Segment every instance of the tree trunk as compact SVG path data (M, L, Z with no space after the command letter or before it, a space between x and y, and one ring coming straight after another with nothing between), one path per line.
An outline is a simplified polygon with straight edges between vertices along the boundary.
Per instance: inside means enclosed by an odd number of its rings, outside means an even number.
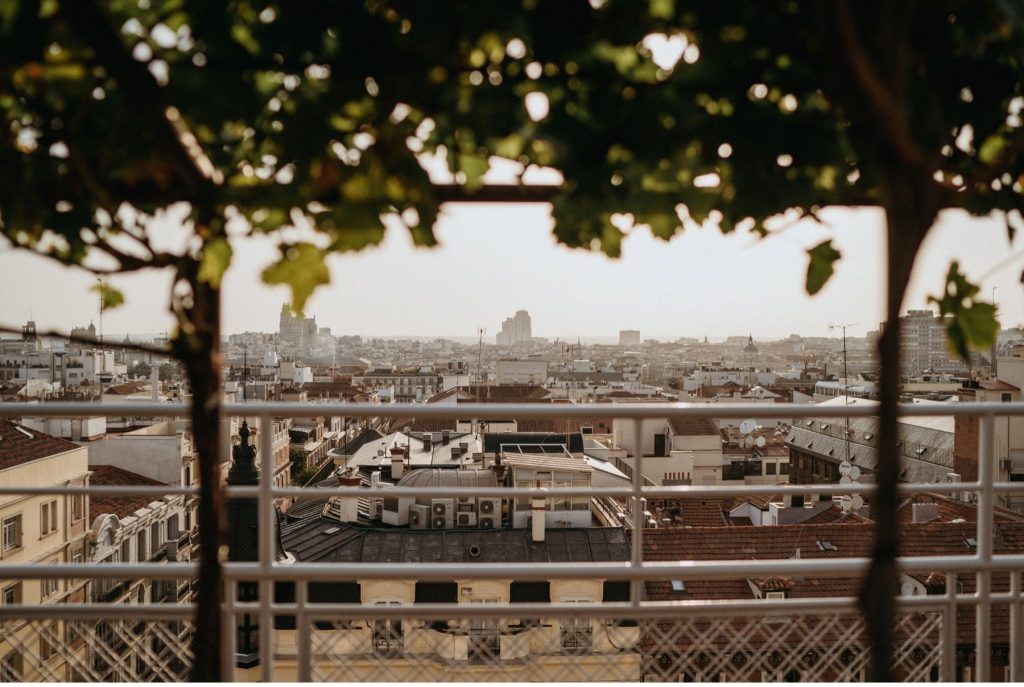
M917 182L915 172L896 167L882 186L885 192L882 201L887 221L887 264L886 323L879 338L878 351L881 364L877 488L871 503L871 515L877 524L872 561L860 595L860 603L864 613L871 650L870 679L877 682L892 681L893 628L895 623L895 600L899 586L899 574L896 563L899 550L899 533L896 524L900 462L898 447L898 408L901 373L899 316L916 255L927 232L936 217L938 205L930 184Z
M199 529L199 566L197 604L192 648L194 659L191 680L195 682L215 682L221 680L220 640L222 632L232 630L222 627L221 610L224 596L220 550L225 540L225 523L222 504L219 434L221 409L220 294L218 289L199 281L193 273L186 277L192 287L192 299L185 312L193 331L180 333L175 343L185 367L192 393L191 415L193 439L198 456L200 488L197 522Z

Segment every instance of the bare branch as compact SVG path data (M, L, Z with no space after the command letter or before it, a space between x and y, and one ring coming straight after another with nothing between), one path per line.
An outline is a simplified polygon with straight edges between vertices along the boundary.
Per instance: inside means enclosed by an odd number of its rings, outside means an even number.
M38 337L67 339L72 342L89 345L122 349L173 357L174 354L170 347L164 348L129 342L118 342L101 341L89 337L73 336L67 333L56 330L36 331ZM0 333L13 334L24 334L22 328L15 328L0 324Z
M896 100L876 72L865 50L847 0L836 0L834 6L837 32L845 64L863 96L870 117L879 128L892 151L909 166L924 168L929 160L910 133Z
M118 83L125 100L151 129L161 149L168 157L185 187L196 197L208 197L213 186L193 156L182 143L177 129L169 119L161 88L143 64L132 58L119 35L95 0L78 0L60 3L60 10L73 30L78 33L94 52L99 62Z

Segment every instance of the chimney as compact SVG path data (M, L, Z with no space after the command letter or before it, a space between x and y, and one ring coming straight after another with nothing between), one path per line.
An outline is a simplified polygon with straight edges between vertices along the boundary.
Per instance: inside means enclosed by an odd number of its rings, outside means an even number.
M542 497L535 497L531 499L532 515L532 542L541 542L545 541L545 499Z
M358 496L342 496L337 499L339 518L341 522L357 522L358 518ZM361 486L362 481L357 469L353 469L339 478L339 487L357 487Z
M930 503L912 503L912 522L915 524L921 524L933 521L939 519L938 504L934 502Z
M398 446L394 446L390 449L391 471L391 475L393 479L400 479L404 473L404 449Z

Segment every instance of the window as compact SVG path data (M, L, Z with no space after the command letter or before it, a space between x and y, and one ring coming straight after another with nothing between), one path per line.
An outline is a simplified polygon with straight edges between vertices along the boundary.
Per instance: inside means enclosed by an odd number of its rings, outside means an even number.
M50 627L43 627L39 636L39 654L41 659L45 661L51 658L56 652L54 645L51 639L54 630Z
M146 541L146 533L144 530L137 533L137 543L136 548L137 560L140 561L146 560L147 556Z
M131 562L130 547L130 540L126 538L121 542L120 553L120 562Z
M582 652L591 650L592 636L591 618L574 616L563 618L561 622L561 635L560 644L563 651ZM561 599L565 604L587 604L592 603L592 599L576 598Z
M3 519L2 525L2 550L5 551L16 549L22 546L21 518L20 514Z
M46 503L41 504L40 509L40 536L45 536L57 530L57 501L53 500Z
M23 671L23 660L22 653L18 650L14 650L4 655L0 662L0 681L5 682L20 682L24 680Z
M151 549L151 555L155 555L158 551L161 545L161 536L162 522L156 522L151 525L150 531L151 533L150 543Z
M14 584L3 588L1 597L3 605L13 605L20 604L22 600L22 582L18 582Z
M787 462L781 462L779 465L780 470L780 474L787 475L790 471L790 464Z
M60 591L60 584L59 580L52 578L41 580L41 595L44 600Z
M1012 395L1013 394L1005 392L1001 394L1001 402L1008 403L1008 402L1012 402Z
M765 475L776 475L776 463L772 462L766 462L765 465Z
M402 637L402 621L398 619L374 619L373 624L372 637L374 651L379 654L390 654L401 653L403 648ZM396 606L401 604L397 601L378 601L373 604L379 606Z
M72 521L78 521L84 517L84 495L80 494L76 494L71 497L71 503Z

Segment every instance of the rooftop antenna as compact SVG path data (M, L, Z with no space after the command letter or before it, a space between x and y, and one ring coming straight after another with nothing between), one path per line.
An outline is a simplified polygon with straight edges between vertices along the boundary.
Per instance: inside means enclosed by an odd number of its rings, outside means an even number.
M103 291L104 283L101 278L97 278L99 302L99 335L98 339L101 344L103 340L103 316L105 308L104 303L104 293Z
M843 334L843 389L844 405L849 405L850 401L848 390L848 381L849 383L847 360L847 353L846 332L847 328L855 326L855 324L839 324L829 323L828 328L830 332L836 329L841 329ZM848 464L850 460L850 419L847 415L845 418L845 462Z
M477 327L478 334L478 374L477 399L479 402L480 388L483 384L482 355L482 338L486 331L485 327L479 326Z

